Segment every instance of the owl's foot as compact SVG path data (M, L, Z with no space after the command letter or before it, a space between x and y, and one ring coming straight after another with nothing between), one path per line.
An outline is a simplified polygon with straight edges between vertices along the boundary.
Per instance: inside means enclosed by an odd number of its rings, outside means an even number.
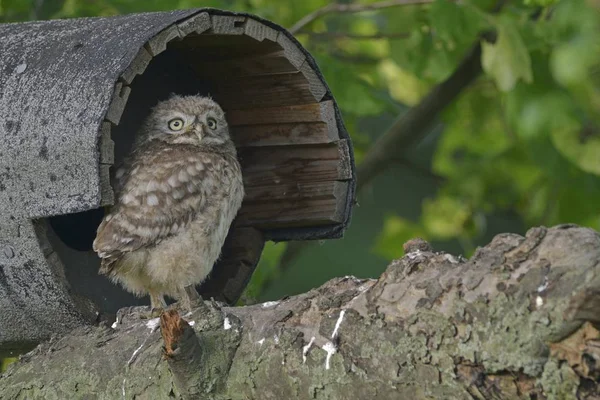
M149 311L141 311L139 314L140 319L151 319L158 318L164 311L167 307L166 303L162 294L157 293L153 292L149 292L150 296L151 304Z
M202 298L197 292L193 284L181 289L178 301L176 304L176 308L184 312L192 312L195 308L205 307L205 305Z
M160 317L160 315L164 312L164 308L161 307L155 308L154 307L147 311L143 311L139 313L139 318L145 320L154 319Z

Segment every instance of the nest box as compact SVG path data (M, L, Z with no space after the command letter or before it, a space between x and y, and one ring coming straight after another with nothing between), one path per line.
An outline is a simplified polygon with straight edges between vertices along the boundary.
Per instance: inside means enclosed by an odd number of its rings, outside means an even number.
M149 303L136 299L98 274L99 260L91 248L105 206L113 204L112 170L130 151L135 132L153 105L172 94L210 94L225 110L243 169L246 197L222 251L222 255L209 279L199 288L202 295L230 303L235 302L246 285L260 257L265 240L284 241L340 237L349 220L354 194L354 164L351 144L332 95L310 54L285 29L259 17L210 9L138 14L106 18L87 18L0 25L0 347L34 342L94 320L99 312L112 313L122 306Z

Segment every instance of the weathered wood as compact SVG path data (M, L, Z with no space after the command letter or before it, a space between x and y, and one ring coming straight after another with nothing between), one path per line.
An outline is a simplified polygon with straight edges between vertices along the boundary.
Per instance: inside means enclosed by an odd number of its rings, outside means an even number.
M336 117L335 116L332 100L320 103L263 108L251 110L227 110L227 117L230 126L247 125L256 125L271 124L317 122L327 122Z
M344 216L345 198L348 187L348 182L335 181L318 183L274 185L268 187L248 188L248 194L238 215L237 226L251 226L264 229L270 229L293 226L327 225L341 222Z
M202 62L234 59L238 60L248 56L252 56L271 53L282 50L279 44L267 40L260 42L246 35L214 35L206 34L187 36L184 41L175 41L171 43L172 47L177 49L184 54L189 61L191 65Z
M128 99L131 89L129 86L125 86L122 82L116 82L114 91L112 99L108 109L106 113L105 119L116 125L119 123L121 117Z
M279 32L274 29L263 24L252 18L246 20L245 27L245 34L249 36L258 41L262 41L267 39L276 43Z
M249 125L232 127L232 136L234 141L238 147L252 147L263 146L286 145L319 144L333 142L340 138L335 124L328 124L321 122L311 122L309 123L271 124L267 125Z
M145 46L149 53L154 57L166 50L167 44L176 38L179 38L179 31L177 26L174 25L167 28L152 38L147 42Z
M194 15L195 16L191 17L176 25L179 31L179 36L183 38L184 37L192 33L199 34L203 33L211 28L211 19L209 14L205 12Z
M108 122L103 122L100 129L99 154L100 152L100 163L112 165L114 162L114 142L111 137L111 124Z
M242 16L235 16L211 15L212 27L212 33L219 35L243 35L245 30L244 25L245 20L246 22L246 17Z
M347 144L343 140L329 145L263 147L240 149L240 160L243 170L244 183L246 187L253 186L263 186L275 184L301 182L313 182L351 179L351 169L348 164L349 160Z
M205 298L214 298L218 300L233 304L239 299L259 261L265 241L262 232L252 227L234 227L230 231L222 250L222 258L218 260L208 281L202 284L200 291Z
M280 201L265 203L253 203L245 205L240 210L235 224L241 226L251 226L260 229L269 229L325 225L336 224L343 222L343 209L336 198L326 198L322 199Z
M322 182L305 182L283 183L264 186L250 186L246 188L244 200L246 203L275 201L282 200L293 200L314 198L335 197L339 195L341 190L347 187L347 182L337 181L326 181Z
M271 53L245 55L240 58L234 58L216 61L204 60L200 63L194 63L193 68L200 76L204 76L219 80L225 80L234 77L241 77L257 75L270 75L274 74L295 72L299 71L289 61L282 50L278 50Z
M152 59L152 55L147 51L145 47L142 47L131 63L127 68L122 74L120 78L125 84L130 85L133 80L137 75L141 75L146 69Z
M309 83L301 72L279 74L252 76L237 78L230 78L215 84L213 95L216 101L227 109L233 109L237 110L276 107L314 103L321 100L316 98L310 90Z

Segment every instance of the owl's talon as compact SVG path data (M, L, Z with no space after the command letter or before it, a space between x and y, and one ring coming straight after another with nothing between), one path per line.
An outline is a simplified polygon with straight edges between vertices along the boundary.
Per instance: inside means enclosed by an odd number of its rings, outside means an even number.
M141 311L139 315L140 319L147 320L157 318L165 311L162 307L158 307L156 308L152 308L148 311L142 312Z

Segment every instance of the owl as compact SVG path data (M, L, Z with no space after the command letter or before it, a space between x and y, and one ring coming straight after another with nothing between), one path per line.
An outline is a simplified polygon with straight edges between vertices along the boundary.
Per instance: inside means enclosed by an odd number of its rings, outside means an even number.
M101 259L100 272L137 296L149 295L154 316L166 306L164 295L177 299L183 309L190 310L200 298L194 288L208 276L219 255L230 226L241 205L244 194L241 169L234 144L231 140L224 112L218 104L208 97L174 95L154 107L138 133L131 153L116 174L115 203L99 225L92 247Z

